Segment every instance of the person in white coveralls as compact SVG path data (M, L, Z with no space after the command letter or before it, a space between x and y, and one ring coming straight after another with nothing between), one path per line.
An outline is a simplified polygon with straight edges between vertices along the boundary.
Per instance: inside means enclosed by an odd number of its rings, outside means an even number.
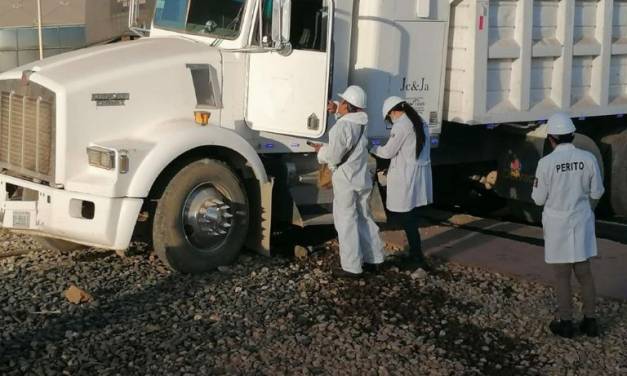
M337 277L359 277L365 269L377 270L379 265L384 262L383 244L379 235L379 229L371 214L368 202L373 186L373 173L368 169L367 131L368 115L363 111L366 107L367 100L365 91L358 86L349 86L345 92L339 95L342 100L338 103L329 102L329 112L335 113L338 119L330 132L328 145L312 144L318 152L318 161L322 164L328 164L332 172L333 195L333 212L334 224L338 234L341 268L333 271Z
M554 334L569 338L574 335L571 277L573 271L582 288L584 317L579 326L580 331L589 336L599 336L599 331L595 314L596 304L595 289L590 260L597 255L597 248L595 232L595 217L590 200L599 200L605 192L598 163L594 155L573 145L574 135L576 129L571 119L561 112L550 117L548 121L548 139L554 150L540 160L537 169L532 193L532 197L536 204L544 206L542 217L545 245L545 261L553 266L555 272L559 319L550 323L549 328Z

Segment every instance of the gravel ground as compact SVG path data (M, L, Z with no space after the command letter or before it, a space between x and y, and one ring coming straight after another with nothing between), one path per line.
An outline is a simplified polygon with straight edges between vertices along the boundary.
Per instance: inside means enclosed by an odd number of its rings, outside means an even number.
M136 249L133 256L121 259L112 252L93 250L61 254L49 250L2 258L2 253L39 248L27 237L0 232L0 292L2 333L0 339L0 374L69 375L158 375L249 374L270 375L292 374L383 375L521 375L525 374L570 375L627 375L627 302L601 300L599 308L604 332L602 338L565 340L551 336L545 326L552 316L553 296L549 287L519 281L505 276L451 264L440 265L437 272L426 277L392 264L381 275L371 275L361 281L336 281L328 273L337 258L334 245L301 261L278 256L269 259L245 254L237 265L204 276L186 276L170 273L153 257ZM78 305L69 304L62 294L72 283L93 295L93 301Z

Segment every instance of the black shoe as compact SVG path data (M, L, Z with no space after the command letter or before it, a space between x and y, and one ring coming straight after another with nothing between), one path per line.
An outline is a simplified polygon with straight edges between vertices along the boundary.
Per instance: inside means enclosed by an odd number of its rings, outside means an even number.
M574 328L573 324L571 320L560 320L558 321L554 321L550 323L549 328L553 334L566 338L572 338L574 335Z
M584 317L579 326L580 331L586 335L590 337L597 337L600 335L598 326L596 318L592 318Z
M376 264L364 263L362 267L365 272L376 274L381 272L382 270L383 263Z
M416 269L420 268L427 272L432 272L434 271L434 267L423 257L425 256L413 256L411 255L405 259L405 261L412 269Z
M332 270L332 275L337 278L352 279L362 278L362 273L354 273L346 271L340 268L336 268Z

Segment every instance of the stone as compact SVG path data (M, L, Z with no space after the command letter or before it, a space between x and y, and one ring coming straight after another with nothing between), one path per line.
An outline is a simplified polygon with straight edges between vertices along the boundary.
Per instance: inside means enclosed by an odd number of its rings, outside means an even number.
M73 304L78 304L92 302L93 298L89 293L73 284L63 293L67 301Z
M294 257L297 259L302 260L306 260L309 256L309 250L305 247L298 245L294 247Z
M417 270L413 272L410 276L413 280L422 280L427 278L428 276L428 274L422 268L418 268Z

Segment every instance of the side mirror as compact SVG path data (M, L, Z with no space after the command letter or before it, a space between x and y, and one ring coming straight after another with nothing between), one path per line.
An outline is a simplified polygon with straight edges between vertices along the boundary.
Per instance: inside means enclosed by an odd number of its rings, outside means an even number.
M272 19L272 39L274 46L279 52L281 54L286 56L292 53L292 47L290 41L291 15L291 0L273 0Z

